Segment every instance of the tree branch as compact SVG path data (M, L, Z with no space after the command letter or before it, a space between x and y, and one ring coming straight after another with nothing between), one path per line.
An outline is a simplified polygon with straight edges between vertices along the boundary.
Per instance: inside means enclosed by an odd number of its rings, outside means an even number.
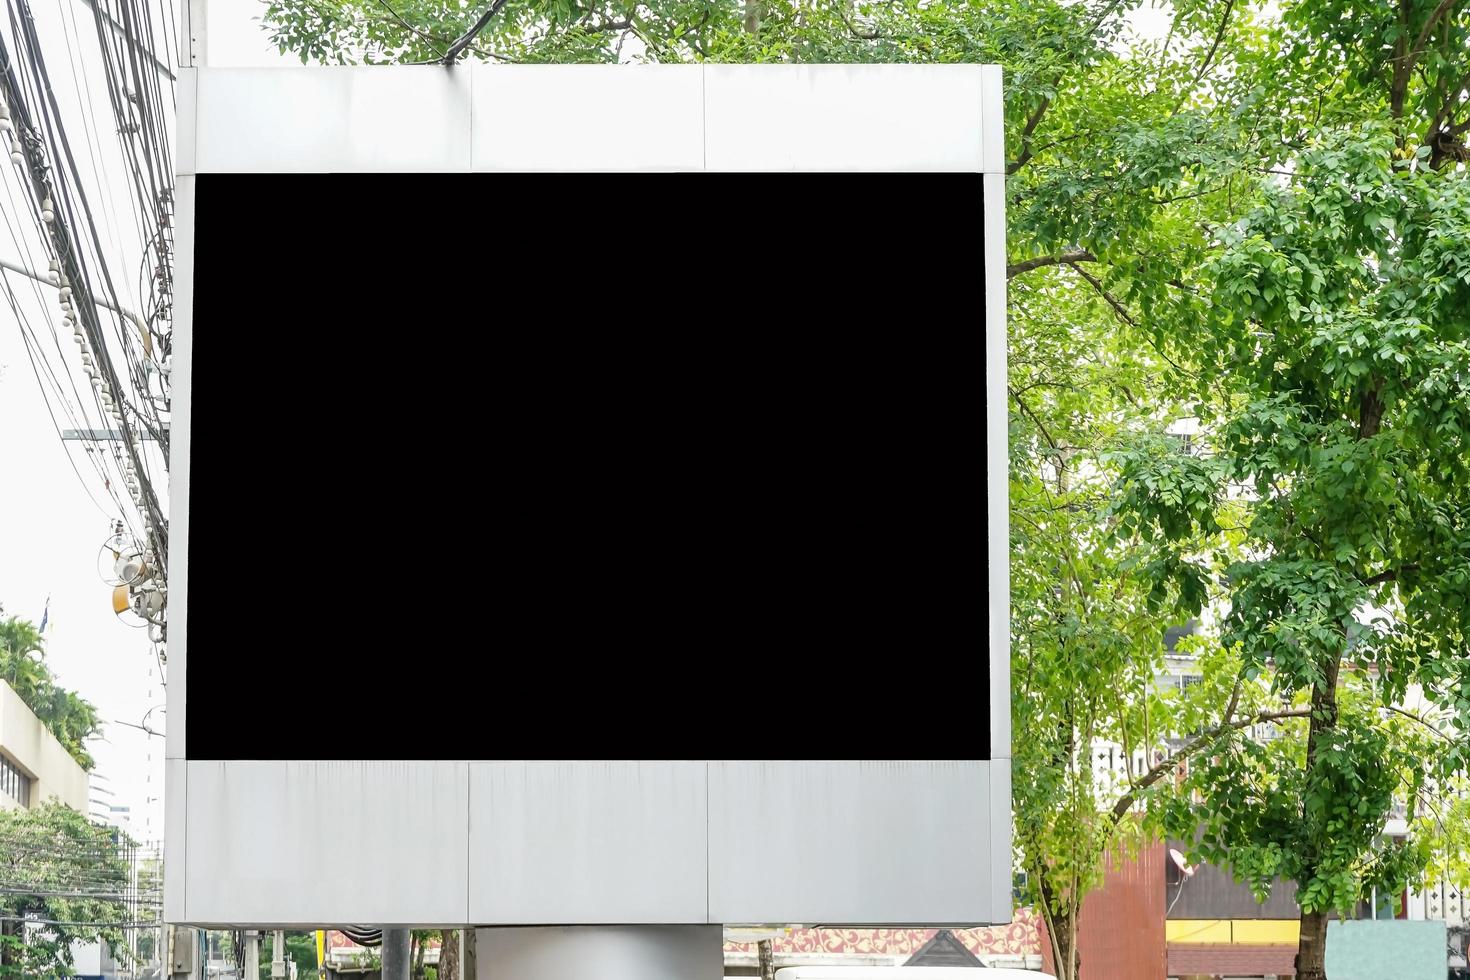
M1237 676L1225 711L1222 717L1223 722L1227 723L1231 722L1235 713L1242 688L1244 679L1244 669Z
M1008 176L1016 173L1033 158L1032 138L1035 131L1051 104L1051 96L1044 96L1029 117L1021 133L1020 150L1016 159L1007 165L1006 172ZM1089 41L1118 7L1122 0L1113 0L1095 17L1085 36ZM1065 70L1052 79L1053 88L1059 84L1065 75Z
M1007 166L1007 175L1012 175L1021 169L1033 157L1032 138L1034 132L1050 105L1050 97L1043 97L1038 106L1028 118L1021 134L1021 148L1017 158Z
M841 19L851 35L854 37L865 40L878 40L882 35L877 30L869 31L859 31L850 18L847 12L839 8L838 12Z
M1174 114L1178 113L1192 90L1198 86L1208 69L1221 43L1226 32L1233 7L1234 0L1227 0L1221 21L1210 48L1195 75L1188 89L1182 94L1179 102L1174 109Z
M1394 44L1393 68L1389 91L1391 116L1396 120L1401 117L1410 73L1409 68L1409 22L1408 9L1410 0L1399 0L1397 7L1397 15L1399 32Z
M1074 263L1066 263L1093 287L1096 292L1106 301L1123 321L1135 329L1140 325L1121 303L1107 291L1101 281ZM1145 338L1153 349L1166 361L1180 373L1189 376L1194 376L1194 372L1185 369L1175 361L1145 332Z
M462 52L473 43L474 39L505 4L508 0L494 0L491 4L466 33L456 40L447 51L443 60L445 65L453 65Z
M1118 316L1131 326L1138 327L1137 322L1121 303L1106 290L1101 281L1073 263L1068 262L1068 264L1098 292L1114 310Z
M1418 564L1410 563L1399 568L1387 570L1361 580L1364 585L1371 586L1382 584L1389 582L1396 581L1401 572L1417 570Z
M1084 249L1074 250L1056 255L1038 257L1007 265L1006 272L1007 280L1038 268L1064 264L1069 265L1079 262L1097 262L1096 256Z
M634 25L632 21L628 19L595 24L587 23L577 25L578 29L591 33L608 33L625 31L631 29Z
M1116 802L1110 814L1113 823L1121 821L1135 803L1139 792L1151 786L1186 758L1226 733L1256 724L1290 718L1308 718L1311 713L1310 707L1285 711L1263 712L1235 721L1214 726L1189 741L1176 752L1150 769L1139 781L1137 785Z
M393 7L385 0L376 0L380 5L389 12L400 25L430 44L434 48L438 50L441 55L445 53L439 42L429 34L409 22Z
M1451 86L1441 107L1436 113L1427 130L1424 142L1429 143L1440 128L1441 124L1449 121L1462 92L1470 86L1470 72L1467 72L1464 76Z
M1406 74L1423 53L1429 37L1440 18L1455 6L1460 0L1441 0L1430 14L1408 54L1407 63L1403 68Z
M1448 735L1420 716L1408 711L1389 705L1383 705L1390 711L1398 714L1417 722L1442 739L1453 742L1454 740Z
M1046 427L1027 405L1015 388L1008 386L1008 390L1011 396L1017 403L1021 411L1034 423L1049 446L1055 451L1059 449L1058 445Z

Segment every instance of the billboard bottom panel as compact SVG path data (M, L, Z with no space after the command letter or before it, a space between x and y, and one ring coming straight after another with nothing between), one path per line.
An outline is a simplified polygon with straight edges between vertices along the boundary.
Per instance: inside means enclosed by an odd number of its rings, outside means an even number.
M182 893L167 896L171 919L196 925L309 926L356 924L436 926L767 923L843 925L975 925L1009 921L1009 853L991 855L1009 822L1010 803L994 770L1010 760L835 761L537 761L190 761L183 779L169 786L171 811L185 816L168 824L172 854L183 853Z

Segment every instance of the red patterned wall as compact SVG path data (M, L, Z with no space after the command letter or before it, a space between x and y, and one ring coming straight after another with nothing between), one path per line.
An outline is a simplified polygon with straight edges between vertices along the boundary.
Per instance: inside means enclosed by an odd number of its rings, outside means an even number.
M796 930L789 936L773 940L773 953L866 954L909 955L917 951L936 934L936 929L853 929L816 928ZM1035 955L1041 952L1037 921L1030 908L1016 909L1012 923L1004 926L951 930L975 954ZM754 952L756 945L749 943L725 943L726 952Z

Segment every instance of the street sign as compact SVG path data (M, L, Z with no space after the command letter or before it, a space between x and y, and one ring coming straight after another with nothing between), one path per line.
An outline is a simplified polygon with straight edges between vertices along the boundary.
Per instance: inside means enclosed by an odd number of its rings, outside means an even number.
M999 70L980 66L713 66L186 70L182 73L171 551L168 918L196 923L393 924L783 923L956 924L1008 921L1011 901L1003 209ZM262 673L280 678L226 717L218 697Z

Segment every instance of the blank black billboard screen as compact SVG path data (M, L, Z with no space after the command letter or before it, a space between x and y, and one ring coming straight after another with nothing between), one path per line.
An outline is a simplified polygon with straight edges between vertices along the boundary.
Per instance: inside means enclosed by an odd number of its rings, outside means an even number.
M980 174L394 175L207 175L196 177L189 484L187 756L194 759L849 759L989 757L985 302Z

